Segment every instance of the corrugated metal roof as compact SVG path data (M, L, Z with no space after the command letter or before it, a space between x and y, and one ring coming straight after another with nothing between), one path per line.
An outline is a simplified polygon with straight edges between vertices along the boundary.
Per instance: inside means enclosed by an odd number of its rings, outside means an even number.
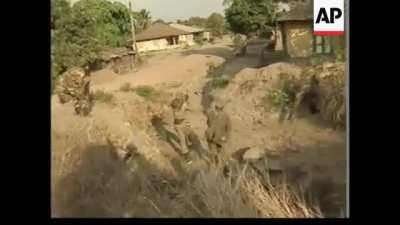
M174 23L170 23L172 24L168 24L172 27L185 31L192 33L204 32L205 30L206 29L196 27L188 26L180 24Z
M109 60L116 57L119 57L127 55L133 54L135 53L131 50L126 48L114 48L110 49L105 49L100 52L100 55L101 59L108 61Z
M175 28L165 24L157 23L137 35L136 38L137 41L143 41L148 40L157 39L174 36L182 35L186 34L190 34L190 32Z

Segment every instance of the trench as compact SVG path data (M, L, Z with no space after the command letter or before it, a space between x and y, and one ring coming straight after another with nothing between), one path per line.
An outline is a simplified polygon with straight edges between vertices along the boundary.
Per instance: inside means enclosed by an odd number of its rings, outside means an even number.
M346 186L345 182L340 182L329 176L320 175L314 176L305 171L303 163L306 163L303 158L308 158L307 154L296 153L283 156L280 160L282 163L282 171L266 171L262 166L257 168L258 172L265 173L261 176L267 176L273 179L272 182L278 182L283 179L287 179L293 186L297 187L301 194L305 196L306 200L311 204L318 204L324 217L333 218L340 218L345 217L346 199ZM260 63L259 52L262 46L258 43L249 47L247 56L243 57L237 57L225 58L226 62L217 70L212 73L208 74L209 79L203 87L201 104L204 112L209 109L213 100L213 92L215 88L213 84L214 79L223 77L229 81L233 79L235 75L243 68L248 67L259 68L276 62L287 61L282 53L266 52L267 60ZM311 120L308 121L319 123L323 126L327 126L320 118L320 111L316 102L320 98L313 93L307 93L300 105L300 115L302 119L307 118L319 118L315 121ZM330 150L343 147L341 146L332 146L327 148ZM315 167L320 167L324 168L325 165L315 165ZM314 148L322 148L320 145ZM322 174L328 174L328 172L322 172ZM345 169L345 164L342 165Z
M278 183L283 179L287 179L292 186L297 187L301 194L305 196L307 200L310 204L318 204L325 217L335 218L344 217L346 193L345 183L337 181L331 177L322 175L314 176L305 171L305 164L310 164L307 160L313 157L320 157L312 155L300 153L294 153L283 156L278 160L282 162L282 171L269 171L264 167L259 165L255 168L262 177L268 176L273 179L272 181ZM253 45L248 50L248 55L244 57L224 57L226 60L224 64L207 74L208 81L205 84L202 89L201 104L203 113L207 112L211 105L214 99L213 94L215 88L213 84L214 80L222 77L228 81L232 80L237 73L244 68L248 67L259 68L259 54L260 45ZM163 123L160 118L153 118L152 124L159 136L166 142L179 154L179 147L173 143L179 142L179 138L170 130ZM315 103L316 96L311 93L306 95L301 105L301 115L305 117L318 116L319 110ZM195 133L191 133L190 141L192 144L189 148L190 152L195 152L197 157L202 155L205 150L201 143L199 138ZM330 146L324 151L327 152L333 149L339 148L342 146ZM322 164L311 166L325 168L326 166ZM315 149L325 148L324 147L315 145ZM328 174L324 170L321 174Z

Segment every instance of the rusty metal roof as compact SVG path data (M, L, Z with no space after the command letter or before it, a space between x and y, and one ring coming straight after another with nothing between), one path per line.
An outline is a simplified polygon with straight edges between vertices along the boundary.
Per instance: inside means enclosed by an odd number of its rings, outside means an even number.
M185 31L192 33L197 33L206 31L204 30L206 29L190 26L188 26L180 24L175 23L171 23L170 25L169 23L169 26Z
M102 59L107 61L113 58L119 57L127 55L133 54L135 53L131 50L127 48L108 48L110 49L106 49L102 50L100 54L101 58Z
M190 34L190 32L178 29L165 24L157 23L140 33L136 36L136 41L143 41L157 39L169 37L173 36L177 36L186 34Z

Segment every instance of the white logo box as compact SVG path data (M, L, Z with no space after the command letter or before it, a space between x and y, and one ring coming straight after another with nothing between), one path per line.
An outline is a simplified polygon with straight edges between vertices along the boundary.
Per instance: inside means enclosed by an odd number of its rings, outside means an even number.
M321 36L332 36L343 35L344 31L344 0L314 0L314 23L313 21L314 29L314 35Z

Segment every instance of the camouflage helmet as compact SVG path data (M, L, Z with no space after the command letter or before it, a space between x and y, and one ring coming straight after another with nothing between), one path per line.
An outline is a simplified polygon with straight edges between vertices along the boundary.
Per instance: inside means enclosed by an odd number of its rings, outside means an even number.
M181 109L181 107L182 107L184 103L188 101L188 97L189 97L187 93L179 92L175 93L174 92L174 97L171 103L170 102L170 106L174 109Z
M212 108L216 110L222 110L224 107L224 105L221 99L222 98L216 97L214 97L213 100L212 104Z

